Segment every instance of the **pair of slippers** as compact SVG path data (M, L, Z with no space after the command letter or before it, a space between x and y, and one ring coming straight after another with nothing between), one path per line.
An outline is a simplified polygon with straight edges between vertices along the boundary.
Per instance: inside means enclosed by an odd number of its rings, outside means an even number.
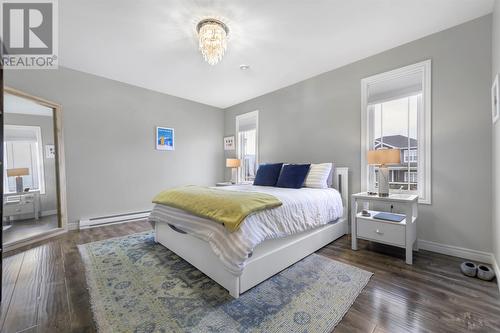
M491 267L481 264L477 265L471 262L463 262L460 267L463 274L470 277L476 277L483 280L487 281L491 281L495 276L495 273Z

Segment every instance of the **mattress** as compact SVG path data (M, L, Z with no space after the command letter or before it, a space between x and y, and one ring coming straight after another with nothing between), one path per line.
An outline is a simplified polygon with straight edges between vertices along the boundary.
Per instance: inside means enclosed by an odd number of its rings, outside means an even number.
M246 262L257 245L268 239L282 238L318 227L334 221L343 216L343 207L340 193L333 188L323 189L304 188L298 189L293 189L247 185L236 185L219 188L228 191L243 191L267 193L275 196L282 202L282 206L254 213L246 218L237 231L230 232L220 224L207 219L195 216L185 211L160 204L155 205L148 220L153 223L167 223L176 228L193 236L208 242L214 252L220 259L226 268L235 275L241 274Z

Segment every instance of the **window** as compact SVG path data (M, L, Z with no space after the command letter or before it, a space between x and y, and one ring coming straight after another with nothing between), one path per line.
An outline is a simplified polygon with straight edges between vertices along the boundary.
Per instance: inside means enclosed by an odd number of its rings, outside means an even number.
M7 169L18 168L29 168L29 175L23 176L23 184L24 188L30 188L30 190L38 190L41 194L45 194L45 190L43 164L42 144L40 127L32 126L5 125L4 128L4 193L16 193L16 188L15 177L7 177Z
M366 164L366 155L369 150L384 149L399 149L401 153L400 164L389 166L390 171L389 184L390 191L394 191L418 194L420 203L431 203L430 145L431 141L430 123L431 115L430 93L431 61L427 61L385 73L379 74L362 80L362 180L362 186L363 190L377 191L378 167Z
M417 182L411 183L404 179L404 172L408 171L417 172L418 168L416 163L417 143L417 115L422 93L418 92L407 97L390 99L380 102L373 103L368 106L368 112L372 113L370 117L372 121L370 124L374 137L373 145L374 149L400 149L403 157L398 165L389 166L391 176L389 179L389 188L395 190L404 190L414 192L418 191L418 186ZM370 167L371 179L376 180L378 176L378 167ZM371 186L376 187L376 183Z
M411 172L405 171L404 174L404 181L407 182L413 183L417 183L417 172Z
M238 182L250 182L254 180L258 165L258 111L254 111L236 117L236 125L237 133L236 137L237 155L241 161L241 165L238 172Z

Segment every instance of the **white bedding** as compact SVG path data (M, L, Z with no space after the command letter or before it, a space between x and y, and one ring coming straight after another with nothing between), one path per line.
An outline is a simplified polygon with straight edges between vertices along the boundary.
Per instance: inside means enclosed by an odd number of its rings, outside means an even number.
M230 191L245 191L267 193L276 196L283 204L279 207L258 212L247 217L238 230L232 233L227 231L224 226L216 222L195 216L185 211L159 204L155 205L149 218L152 223L167 223L192 235L208 242L216 255L220 258L225 267L234 274L239 275L245 266L245 262L256 246L265 240L284 237L320 226L336 220L344 215L341 197L338 191L332 188L324 189L303 188L299 189L293 189L247 185L236 185L218 188Z

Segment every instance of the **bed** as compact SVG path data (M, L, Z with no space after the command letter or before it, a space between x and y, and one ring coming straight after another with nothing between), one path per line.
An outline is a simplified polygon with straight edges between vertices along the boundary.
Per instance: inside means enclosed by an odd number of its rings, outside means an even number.
M178 209L158 204L153 209L149 219L153 223L155 231L155 241L166 247L193 265L227 290L231 296L238 298L242 293L347 233L348 229L348 168L335 168L331 189L284 189L246 185L222 188L229 191L255 191L272 194L279 198L284 203L281 207L256 213L247 217L238 232L228 233L221 225ZM287 223L275 223L275 221L282 220L285 215Z

